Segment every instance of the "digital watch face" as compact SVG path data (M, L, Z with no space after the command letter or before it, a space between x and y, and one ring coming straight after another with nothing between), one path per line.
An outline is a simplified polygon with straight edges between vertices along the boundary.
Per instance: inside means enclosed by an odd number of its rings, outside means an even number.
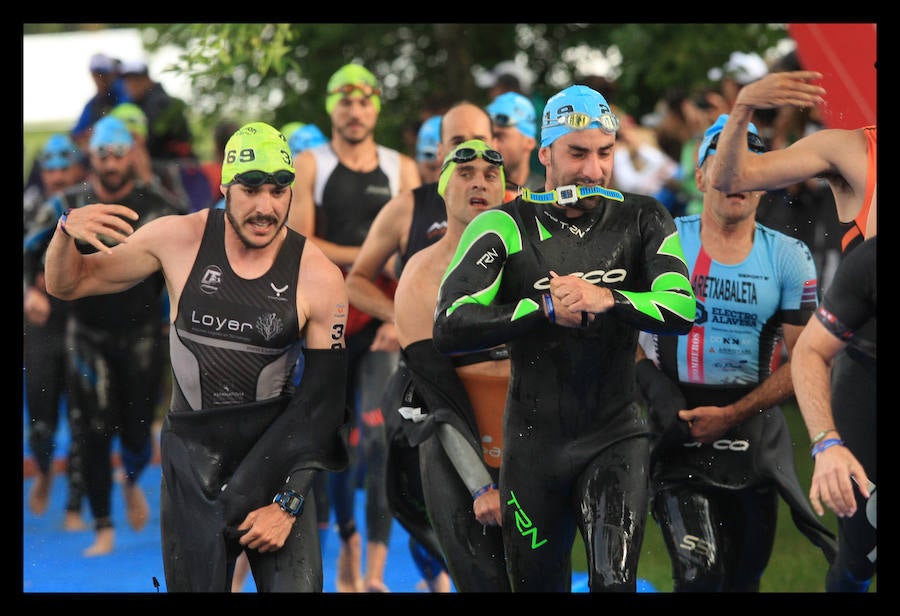
M575 192L570 189L564 189L560 191L560 198L563 200L569 200L573 198L574 197L574 193Z

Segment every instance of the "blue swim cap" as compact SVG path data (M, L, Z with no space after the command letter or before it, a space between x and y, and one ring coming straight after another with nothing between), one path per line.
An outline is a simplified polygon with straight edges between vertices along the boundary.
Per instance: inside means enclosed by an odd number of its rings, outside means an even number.
M437 149L440 142L440 135L441 115L436 115L430 117L422 123L417 134L416 151L415 157L418 162L428 162L437 160Z
M697 163L697 168L700 168L709 154L714 151L718 141L718 137L722 131L728 118L728 114L721 114L713 125L712 125L705 131L703 139L698 150ZM756 126L751 122L748 126L748 148L751 152L760 153L766 150L765 145L760 136Z
M307 149L329 142L327 138L315 124L304 124L292 132L287 140L293 156Z
M40 153L39 157L41 168L49 170L54 169L66 169L74 163L78 163L82 162L82 154L80 150L68 136L64 134L54 134L48 139Z
M515 126L525 137L536 138L536 114L534 106L531 100L522 94L510 91L497 96L486 108L495 126L502 127Z
M600 93L584 85L574 85L568 87L551 97L547 102L543 110L541 136L541 147L547 147L560 137L570 132L578 130L558 121L573 113L585 114L594 119L587 125L580 129L599 128L608 133L611 126L602 126L598 118L605 117L618 128L618 121L604 96Z
M100 119L93 125L93 129L89 144L91 149L96 149L103 146L107 146L122 145L130 147L134 144L133 138L126 124L121 119L108 115Z

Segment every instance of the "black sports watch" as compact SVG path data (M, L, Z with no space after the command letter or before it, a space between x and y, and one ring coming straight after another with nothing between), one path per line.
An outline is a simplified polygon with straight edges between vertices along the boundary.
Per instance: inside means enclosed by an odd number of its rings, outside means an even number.
M295 517L303 511L304 499L300 494L290 489L285 489L280 492L274 497L273 502L278 504L284 511Z

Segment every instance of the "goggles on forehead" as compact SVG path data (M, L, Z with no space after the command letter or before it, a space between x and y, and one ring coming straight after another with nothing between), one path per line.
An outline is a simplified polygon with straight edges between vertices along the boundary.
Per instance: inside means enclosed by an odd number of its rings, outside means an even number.
M67 150L64 151L52 152L46 152L41 154L38 159L40 163L45 164L53 160L60 159L70 164L76 160L77 156L75 152Z
M284 188L290 185L294 181L295 173L285 170L280 170L273 173L269 173L257 170L253 170L235 175L232 184L236 182L251 188L258 188L265 184L272 184L279 188Z
M381 92L380 88L366 84L345 84L330 91L328 94L342 94L346 97L356 91L362 93L365 97L380 96Z
M747 132L747 142L748 148L751 152L759 154L767 151L768 149L765 143L760 136L751 132ZM717 146L721 132L714 135L705 151L702 153L702 157L698 160L697 167L700 168L711 153L716 151Z
M609 111L604 112L597 116L591 116L586 113L573 111L560 116L555 119L546 118L544 123L543 128L548 128L558 126L564 126L572 130L583 130L589 128L593 122L598 122L602 131L612 134L617 132L619 128L619 121L616 115Z
M102 160L104 160L111 156L121 160L129 151L129 146L119 144L117 145L104 145L97 147L92 150L92 154Z
M470 147L464 148L458 148L452 152L451 157L442 164L442 172L447 168L450 163L455 163L459 164L472 161L479 157L491 164L498 166L503 166L503 155L498 151L491 149L478 150Z
M435 161L438 158L436 150L430 149L432 150L419 150L417 156L420 161L429 162Z

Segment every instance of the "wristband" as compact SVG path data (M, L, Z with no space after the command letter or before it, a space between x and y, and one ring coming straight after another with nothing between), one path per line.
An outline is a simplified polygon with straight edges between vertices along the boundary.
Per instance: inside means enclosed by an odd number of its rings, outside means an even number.
M294 517L296 517L302 512L304 503L304 498L299 494L293 490L289 489L285 489L280 492L274 497L273 502L278 504L282 509Z
M814 445L811 451L811 457L814 459L820 453L833 446L838 445L844 446L844 441L836 438L826 439Z
M819 442L829 433L836 430L833 428L829 428L818 433L815 437L811 439L811 447L815 445Z
M497 489L497 485L493 483L489 483L476 491L473 495L473 501L478 499L482 495L488 493L492 489Z
M59 227L62 231L68 238L72 236L67 232L66 227L67 218L73 208L69 208L64 211L59 220Z
M550 293L544 293L542 296L543 303L549 320L551 323L555 323L555 312L553 303L552 298Z

